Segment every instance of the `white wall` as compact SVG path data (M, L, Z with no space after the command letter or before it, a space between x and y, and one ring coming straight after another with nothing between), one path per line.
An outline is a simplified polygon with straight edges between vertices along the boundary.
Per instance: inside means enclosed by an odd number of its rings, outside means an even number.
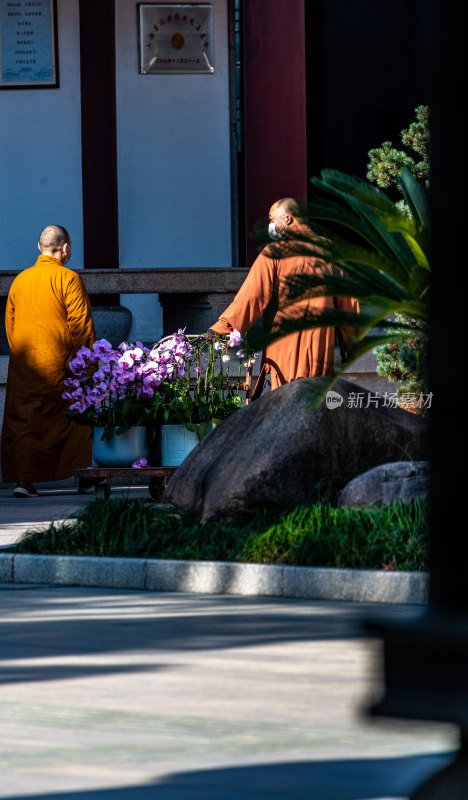
M138 75L137 0L116 0L116 49L120 267L231 267L230 164L227 0L214 0L214 75ZM70 267L83 267L79 21L78 0L58 0L58 18L60 89L0 91L0 269L22 269L36 261L38 233L48 224L59 223L69 229L74 247ZM135 314L130 337L151 340L162 331L162 313L156 295L121 295L121 302Z
M126 268L228 267L232 265L231 248L228 34L227 0L212 0L214 11L214 75L139 75L138 70L137 0L116 0L116 48L120 266ZM134 320L131 336L144 338L155 334L155 324L160 324L160 308L154 296L121 295L121 302L132 309Z
M82 187L81 180L81 127L79 29L78 0L58 0L58 22L60 89L12 90L0 92L0 269L17 269L29 267L38 256L37 243L39 233L47 224L61 224L70 231L74 252L69 266L81 267L83 263Z

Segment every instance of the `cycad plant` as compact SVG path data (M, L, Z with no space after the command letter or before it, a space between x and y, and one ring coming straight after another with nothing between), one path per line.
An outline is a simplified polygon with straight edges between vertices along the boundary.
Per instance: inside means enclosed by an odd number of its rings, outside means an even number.
M267 330L257 323L247 336L248 345L256 350L295 331L316 327L340 326L361 329L347 362L336 366L334 377L317 380L316 402L320 401L331 385L350 363L378 345L408 337L408 325L401 321L389 320L395 314L408 315L425 323L428 319L428 294L430 282L430 267L428 257L429 223L427 203L424 189L405 167L400 175L401 189L412 216L405 215L382 191L363 180L333 170L323 170L319 178L312 179L315 192L307 213L314 232L293 234L271 249L274 258L297 253L318 257L335 266L319 276L296 275L287 279L286 299L281 306L274 326ZM313 313L298 311L297 304L300 300L319 296L353 297L359 301L360 313L327 308Z
M401 141L404 149L397 149L388 141L369 151L367 179L384 189L396 185L400 192L399 179L403 167L407 167L415 178L425 188L429 188L430 166L430 142L429 109L426 105L415 108L415 119L406 130L401 131ZM392 341L376 348L377 372L392 381L400 382L398 394L427 392L428 387L425 380L428 339L427 326L421 321L409 316L399 316L395 318L408 324L411 328L405 341ZM401 200L397 204L408 216L411 212L405 201Z

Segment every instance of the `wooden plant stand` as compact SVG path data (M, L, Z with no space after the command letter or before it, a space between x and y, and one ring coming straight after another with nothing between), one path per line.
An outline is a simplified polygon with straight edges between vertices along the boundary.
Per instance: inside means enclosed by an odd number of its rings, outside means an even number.
M164 491L167 480L175 471L178 467L148 467L136 469L134 468L113 468L101 467L103 468L80 469L75 472L77 479L82 478L102 480L106 480L102 483L95 486L95 494L97 498L108 499L111 492L111 482L113 477L134 477L149 478L149 494L155 500L160 500Z

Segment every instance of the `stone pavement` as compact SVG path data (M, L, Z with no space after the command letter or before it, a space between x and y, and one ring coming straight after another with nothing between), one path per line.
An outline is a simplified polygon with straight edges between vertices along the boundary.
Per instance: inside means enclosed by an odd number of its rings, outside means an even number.
M0 709L0 797L30 800L45 798L76 800L313 800L405 800L414 786L448 759L457 745L457 732L451 725L367 719L361 711L379 689L378 643L363 633L362 621L372 615L389 619L417 617L422 611L416 607L316 602L303 600L152 593L135 591L3 584L0 588L0 643L2 659Z
M19 540L26 531L44 528L48 527L50 522L66 519L85 503L94 499L94 493L78 496L73 478L62 482L42 484L37 484L40 494L39 498L15 498L12 494L14 485L0 484L0 548L10 545ZM112 497L125 496L132 498L149 497L147 485L127 485L121 480L114 479L112 483Z

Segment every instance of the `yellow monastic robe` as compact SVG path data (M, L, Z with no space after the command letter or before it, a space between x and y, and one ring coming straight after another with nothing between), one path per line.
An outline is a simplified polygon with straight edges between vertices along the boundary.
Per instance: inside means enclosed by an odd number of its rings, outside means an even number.
M293 233L311 234L309 226L296 223L288 228L289 233L284 240L264 248L253 264L246 279L232 302L211 329L224 335L236 329L242 334L246 333L263 313L265 327L269 329L276 326L281 319L327 308L336 308L353 311L359 310L357 301L350 298L315 297L297 302L291 309L282 309L287 293L285 279L296 274L324 275L327 271L336 270L324 261L301 252L300 247L294 244ZM271 373L271 388L275 389L283 384L299 378L334 375L334 359L335 327L307 329L290 334L268 345L264 354L265 371ZM357 333L357 329L338 328L338 334L344 350L349 351L351 344L351 336Z
M8 296L5 322L8 339L11 348L2 436L2 469L4 482L19 481L34 482L60 480L73 475L76 469L91 466L91 429L77 425L63 413L69 403L62 399L64 379L71 376L68 365L80 347L93 345L95 334L88 294L79 275L51 256L41 255L35 265L19 274L13 282Z

